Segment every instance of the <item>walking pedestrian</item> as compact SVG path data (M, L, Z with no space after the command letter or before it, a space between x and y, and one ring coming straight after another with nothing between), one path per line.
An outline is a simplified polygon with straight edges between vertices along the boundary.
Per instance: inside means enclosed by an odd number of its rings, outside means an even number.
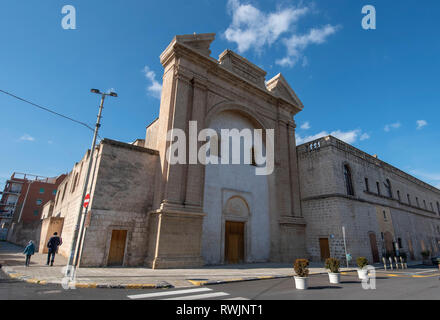
M62 241L60 237L56 234L58 233L56 231L51 238L49 240L47 246L49 250L48 251L47 263L45 264L48 265L53 266L55 255L57 252L59 246L62 245Z
M23 252L26 256L25 265L27 267L29 266L31 257L35 252L35 246L32 240L30 240L28 244L25 248Z

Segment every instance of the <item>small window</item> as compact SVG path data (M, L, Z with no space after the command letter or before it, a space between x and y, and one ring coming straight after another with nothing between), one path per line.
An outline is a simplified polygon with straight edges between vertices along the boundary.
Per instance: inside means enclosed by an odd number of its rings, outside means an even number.
M386 182L384 184L388 194L387 194L389 198L393 198L391 183L389 179L386 179Z
M424 209L427 210L427 207L426 202L427 201L423 200L424 205Z
M411 201L410 196L411 195L407 194L408 205L411 205Z
M381 195L380 187L380 183L378 182L376 182L377 192L378 195Z
M42 204L42 200L41 199L37 199L36 202L37 205L41 205Z
M387 219L386 212L384 211L383 210L383 215L385 222Z
M51 192L53 193L51 194L56 195L57 191L56 189Z
M33 214L34 216L38 216L39 214L39 210L34 210Z
M437 209L439 215L440 213L440 203L439 202L435 203L437 204Z
M351 171L348 165L344 165L344 175L347 192L348 195L353 196L354 196L354 190L353 186L352 179Z
M365 187L367 192L371 191L369 189L369 183L368 178L365 178Z
M72 193L74 192L77 184L78 177L78 173L76 173L74 179L73 184L72 182L71 193Z
M420 207L420 205L418 197L416 197L416 203L417 207Z
M40 188L39 192L40 194L44 194L45 190L44 188Z
M398 201L400 202L401 201L401 197L400 192L401 191L397 190Z

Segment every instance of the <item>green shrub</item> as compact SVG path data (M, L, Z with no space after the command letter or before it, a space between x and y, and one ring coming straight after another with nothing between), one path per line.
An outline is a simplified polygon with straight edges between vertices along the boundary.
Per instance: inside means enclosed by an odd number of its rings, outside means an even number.
M356 260L356 262L359 268L362 269L366 266L368 265L368 261L367 258L363 257L358 257Z
M331 273L339 273L340 263L340 262L338 259L334 258L327 258L325 262L325 268L329 270L330 270Z
M430 254L430 251L428 250L424 250L426 251L422 251L421 254L423 258L429 258Z
M298 277L307 277L309 273L309 268L308 270L309 262L307 259L296 259L295 263L294 264L294 268L295 272Z

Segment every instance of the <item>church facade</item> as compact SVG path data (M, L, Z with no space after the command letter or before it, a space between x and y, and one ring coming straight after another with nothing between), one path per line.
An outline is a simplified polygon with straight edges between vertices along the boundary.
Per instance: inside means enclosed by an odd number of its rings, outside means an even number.
M159 117L146 128L146 137L129 144L107 139L102 140L93 159L89 209L81 251L80 266L148 266L154 268L171 268L242 262L290 262L303 257L318 261L328 256L344 258L346 247L354 255L365 255L374 261L383 248L390 253L398 242L403 250L411 245L414 259L420 254L422 240L425 249L438 250L440 238L440 191L332 137L327 137L309 144L296 146L294 116L303 109L302 103L281 73L266 82L265 71L230 50L225 50L217 60L210 56L210 46L215 34L195 34L175 37L159 58L164 69ZM225 129L256 130L266 135L273 131L273 144L262 143L263 151L273 150L273 171L266 175L255 175L256 163L222 164L207 164L187 162L172 164L170 150L173 140L166 137L178 131L191 136L190 122L197 122L196 136L206 127L218 133ZM68 255L79 216L80 200L89 153L87 153L60 185L51 211L43 217L44 230L54 230L50 226L56 223L65 243L60 249L61 254ZM397 193L386 196L360 187L363 178L399 187L400 199L396 201ZM407 205L403 201L409 191L428 203L426 208ZM244 144L239 149L253 157L255 147ZM341 248L341 226L346 227L346 246ZM193 148L198 149L204 144L199 140ZM185 159L191 158L191 145ZM383 221L383 210L390 217ZM366 168L371 171L367 178ZM373 232L376 241L373 247Z

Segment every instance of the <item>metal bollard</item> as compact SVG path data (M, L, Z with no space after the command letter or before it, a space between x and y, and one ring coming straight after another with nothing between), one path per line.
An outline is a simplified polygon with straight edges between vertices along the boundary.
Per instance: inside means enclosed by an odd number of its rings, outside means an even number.
M400 255L399 259L400 257L400 261L402 269L405 269L404 263L402 258Z
M394 270L393 267L392 259L390 255L389 259L390 265L391 270Z
M385 257L382 257L383 262L384 266L384 270L386 271L387 269L387 265Z
M399 268L397 257L395 255L394 259L396 266L397 271Z

